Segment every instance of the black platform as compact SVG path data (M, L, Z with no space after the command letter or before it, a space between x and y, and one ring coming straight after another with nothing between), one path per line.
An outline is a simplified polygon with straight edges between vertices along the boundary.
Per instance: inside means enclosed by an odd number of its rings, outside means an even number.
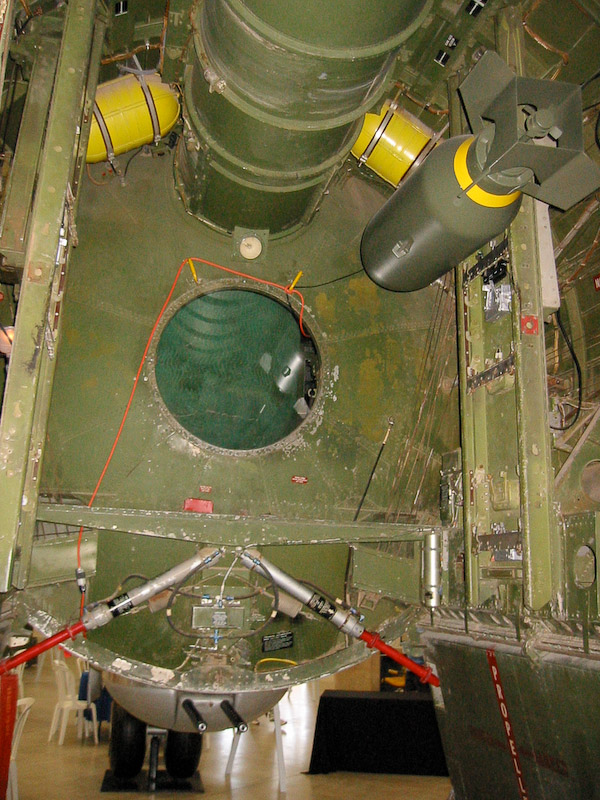
M448 773L432 699L420 693L350 692L328 690L322 694L319 705L309 773L313 774L340 771L446 776Z
M155 792L186 793L204 793L204 788L198 771L190 779L174 779L164 770L158 770L156 777L156 783ZM105 792L140 792L145 794L149 793L147 769L141 772L133 779L124 779L115 777L111 770L106 770L100 791Z

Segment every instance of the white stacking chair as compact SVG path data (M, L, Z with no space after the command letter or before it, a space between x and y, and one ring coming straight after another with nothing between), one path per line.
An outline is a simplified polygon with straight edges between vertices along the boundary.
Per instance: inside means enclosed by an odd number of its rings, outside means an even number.
M9 800L18 800L18 778L16 758L20 741L24 727L34 702L34 698L28 697L17 700L17 715L13 732L6 799Z
M37 657L36 674L35 682L38 683L40 679L42 670L44 665L47 653L48 652L44 651Z
M20 698L24 698L24 690L23 675L26 664L24 662L16 667L14 670L18 677L18 695Z
M83 659L76 656L74 659L79 678L80 678L84 671L89 671L89 663L87 659Z
M75 711L77 715L78 737L82 739L84 724L84 711L89 708L92 718L94 742L98 744L97 722L96 707L92 702L89 706L87 700L79 700L75 687L74 677L68 666L63 661L53 661L53 666L58 692L58 699L55 706L48 739L50 741L60 724L59 745L63 744L70 711Z

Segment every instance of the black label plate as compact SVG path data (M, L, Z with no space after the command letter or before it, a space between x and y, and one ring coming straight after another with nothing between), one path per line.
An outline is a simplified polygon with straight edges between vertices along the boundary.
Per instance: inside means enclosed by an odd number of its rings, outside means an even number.
M292 631L282 631L277 633L263 636L262 639L262 650L264 653L277 651L293 647L294 643L294 635Z

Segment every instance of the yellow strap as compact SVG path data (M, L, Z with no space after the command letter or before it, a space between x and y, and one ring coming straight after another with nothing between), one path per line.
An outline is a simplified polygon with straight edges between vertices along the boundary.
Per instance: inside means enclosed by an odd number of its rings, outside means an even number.
M298 282L302 276L303 272L301 269L297 274L289 288L290 293L295 287Z
M189 266L195 283L198 283L197 273L196 272L191 258L189 258L188 261Z
M519 190L506 195L498 195L490 193L478 186L473 184L473 180L469 173L467 165L467 152L474 139L471 137L463 142L456 151L454 158L454 170L455 176L462 190L467 190L466 193L469 198L479 205L492 208L499 208L508 206L518 199L521 193Z

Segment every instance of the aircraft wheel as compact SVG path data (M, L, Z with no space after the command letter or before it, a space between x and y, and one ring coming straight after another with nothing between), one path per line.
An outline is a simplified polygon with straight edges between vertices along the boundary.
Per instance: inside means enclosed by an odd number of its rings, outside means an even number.
M167 738L164 757L167 772L176 779L183 779L190 778L195 772L199 763L202 747L202 735L195 733L185 733L169 730Z
M146 724L132 715L123 708L113 701L111 723L111 733L109 747L109 753L110 765L113 775L118 778L130 779L136 776L142 768L144 761L146 745Z

